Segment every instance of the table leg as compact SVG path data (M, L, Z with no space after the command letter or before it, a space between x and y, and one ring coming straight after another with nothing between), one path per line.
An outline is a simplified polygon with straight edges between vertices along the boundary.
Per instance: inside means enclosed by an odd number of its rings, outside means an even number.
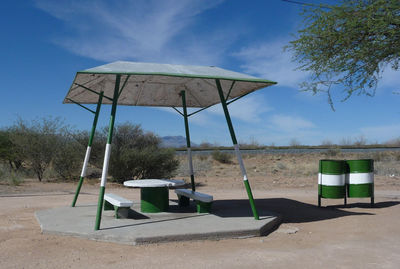
M168 211L169 203L169 192L167 187L143 187L145 188L141 188L141 212L148 213L155 213Z

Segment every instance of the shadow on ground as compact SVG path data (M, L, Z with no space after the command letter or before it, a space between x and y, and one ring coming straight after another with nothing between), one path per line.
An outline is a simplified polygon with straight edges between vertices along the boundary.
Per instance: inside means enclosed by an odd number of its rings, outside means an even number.
M376 209L391 207L400 204L400 202L396 201L387 201L383 202L375 203L372 208L378 208ZM337 208L371 208L371 207L370 203L366 202L368 203L349 203L345 206L337 206ZM331 207L333 206L328 206Z
M258 199L255 201L258 212L260 216L269 215L271 211L277 213L283 217L283 223L301 223L318 221L356 215L375 215L375 213L358 212L350 211L354 208L370 208L369 204L358 203L349 205L347 207L341 206L331 206L319 208L315 205L301 202L295 200L284 198L272 198L268 199ZM245 199L239 200L217 200L213 202L212 214L222 217L249 217L253 216L250 206L249 201ZM398 205L400 202L388 201L384 202L375 203L374 209L389 207Z

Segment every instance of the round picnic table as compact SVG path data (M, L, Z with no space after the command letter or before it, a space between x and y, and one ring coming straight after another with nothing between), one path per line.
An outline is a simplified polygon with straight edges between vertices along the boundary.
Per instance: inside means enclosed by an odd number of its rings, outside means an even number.
M141 188L141 212L148 213L153 213L164 212L168 211L169 205L169 193L168 189L171 187L179 187L185 185L185 183L183 180L161 179L141 179L139 180L130 180L124 182L124 186L128 187L137 188Z

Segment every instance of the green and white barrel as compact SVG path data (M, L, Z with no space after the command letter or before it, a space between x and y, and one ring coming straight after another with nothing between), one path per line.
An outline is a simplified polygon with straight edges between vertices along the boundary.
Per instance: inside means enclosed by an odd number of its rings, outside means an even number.
M355 198L374 197L374 167L372 159L362 159L358 160L346 160L347 168L346 179L348 198Z
M333 199L344 198L346 197L345 180L345 161L341 160L320 160L319 166L318 183L318 193L319 197L324 198L329 198ZM319 203L320 206L320 200Z

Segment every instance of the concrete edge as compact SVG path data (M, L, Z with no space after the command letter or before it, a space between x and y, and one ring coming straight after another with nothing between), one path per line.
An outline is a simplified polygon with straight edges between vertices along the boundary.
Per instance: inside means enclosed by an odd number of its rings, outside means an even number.
M278 215L271 218L271 221L266 224L260 229L238 230L226 232L202 233L195 234L175 235L148 237L139 237L132 241L125 241L121 238L117 241L104 234L94 232L89 234L84 235L80 233L64 231L66 232L47 230L40 225L42 235L43 234L62 236L70 236L75 238L86 239L103 242L128 245L143 245L175 242L213 240L215 241L227 239L237 239L257 237L262 236L266 236L275 231L279 227L283 220L282 216ZM34 217L38 218L36 212Z
M139 237L135 240L134 245L141 245L157 243L165 243L183 241L194 241L213 240L217 241L227 239L234 239L249 238L261 236L266 236L275 231L281 224L283 219L281 215L278 215L271 217L272 220L266 224L260 229L239 230L226 232L205 233L197 234L174 235L168 236L147 237L143 238Z

